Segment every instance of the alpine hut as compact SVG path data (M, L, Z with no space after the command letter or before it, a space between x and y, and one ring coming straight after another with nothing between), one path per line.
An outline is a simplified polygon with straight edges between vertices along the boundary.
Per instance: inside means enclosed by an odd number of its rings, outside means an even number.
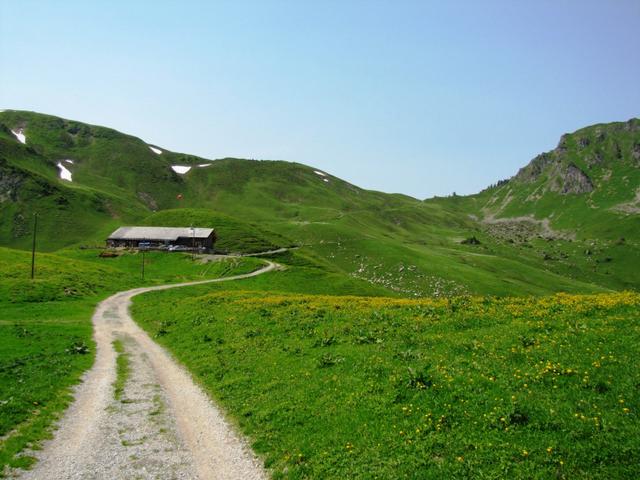
M210 228L188 227L158 227L136 226L125 226L117 229L108 237L106 242L108 247L151 248L166 249L211 251L216 239L215 230Z

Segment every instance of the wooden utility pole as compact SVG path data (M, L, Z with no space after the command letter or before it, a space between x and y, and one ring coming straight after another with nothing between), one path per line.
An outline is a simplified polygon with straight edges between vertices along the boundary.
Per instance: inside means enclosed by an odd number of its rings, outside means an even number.
M34 279L35 275L35 255L36 243L37 225L37 221L38 215L36 212L34 215L34 228L33 232L32 249L31 271L31 279Z
M146 245L142 245L144 246L140 249L142 253L142 261L141 270L142 280L146 279L145 278L145 255ZM146 242L146 240L142 241L145 242Z
M195 229L192 224L191 228L192 238L192 261L195 261Z

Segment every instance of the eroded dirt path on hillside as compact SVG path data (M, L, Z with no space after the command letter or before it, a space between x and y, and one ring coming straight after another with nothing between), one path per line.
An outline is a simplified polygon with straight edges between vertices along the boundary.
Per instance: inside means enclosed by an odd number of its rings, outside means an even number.
M249 274L219 279L129 290L114 295L100 303L93 316L94 336L97 346L96 361L76 390L75 400L62 419L54 436L36 456L39 460L34 469L23 473L19 478L32 479L264 479L269 477L244 441L225 420L222 414L193 380L188 372L179 365L132 320L129 311L132 297L144 292L198 284L237 280L262 274L275 269L277 264L270 263L264 268ZM130 375L120 399L115 400L113 383L116 379L116 353L111 342L120 338L130 362Z

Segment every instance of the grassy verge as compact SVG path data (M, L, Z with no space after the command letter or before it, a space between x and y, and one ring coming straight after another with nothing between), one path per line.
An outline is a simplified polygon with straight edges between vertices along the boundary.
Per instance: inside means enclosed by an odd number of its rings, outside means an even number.
M113 292L139 286L215 278L250 272L260 267L262 262L255 259L236 259L206 264L191 260L188 255L173 255L154 253L148 255L147 274L144 282L133 273L140 267L141 255L129 254L113 259L97 257L97 251L79 250L62 255L38 254L36 261L36 280L30 280L30 255L26 252L0 248L0 366L0 477L6 474L5 467L27 468L35 459L23 453L28 448L37 448L40 441L50 436L50 426L71 402L71 387L79 381L82 373L92 365L94 357L94 345L92 339L91 315L98 302Z
M91 325L89 321L95 303L91 301L49 302L45 304L0 304L0 477L5 464L14 467L28 467L33 461L32 457L19 454L28 446L33 446L35 441L49 436L48 427L71 401L70 389L78 380L83 371L91 366L94 356L94 347L91 338Z
M122 395L124 391L125 386L130 374L130 365L129 356L125 351L122 340L118 339L113 341L113 347L117 354L116 361L116 379L113 385L114 389L114 398L119 401L122 399Z
M640 436L637 359L640 354L640 328L637 319L640 297L636 294L612 294L503 299L462 297L448 300L398 300L383 298L341 297L226 291L178 300L169 292L153 292L134 299L134 316L147 331L173 352L197 377L254 441L253 445L277 478L634 478L639 476Z

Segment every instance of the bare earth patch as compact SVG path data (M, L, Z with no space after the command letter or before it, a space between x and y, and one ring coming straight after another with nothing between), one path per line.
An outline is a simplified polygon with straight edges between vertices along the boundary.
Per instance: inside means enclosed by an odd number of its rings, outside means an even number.
M623 213L630 214L636 214L640 213L640 188L637 188L635 198L629 202L623 203L618 204L610 209L616 211Z
M551 227L549 218L539 219L534 218L533 215L516 217L497 218L493 215L486 215L482 221L486 230L493 236L507 240L526 241L536 236L551 239L575 239L575 232L563 231L555 230Z

